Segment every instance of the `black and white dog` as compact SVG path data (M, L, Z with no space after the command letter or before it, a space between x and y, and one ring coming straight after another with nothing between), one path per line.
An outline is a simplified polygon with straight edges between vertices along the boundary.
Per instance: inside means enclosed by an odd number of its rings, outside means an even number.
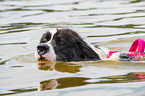
M35 56L36 60L56 61L95 61L100 60L107 59L107 57L109 50L108 50L105 48L96 48L91 45L83 40L76 32L70 29L57 29L49 32L49 31L44 34L43 35L38 46L37 47L37 51L36 49ZM109 57L114 59L114 56L117 60L119 57L119 53L118 52L113 56Z

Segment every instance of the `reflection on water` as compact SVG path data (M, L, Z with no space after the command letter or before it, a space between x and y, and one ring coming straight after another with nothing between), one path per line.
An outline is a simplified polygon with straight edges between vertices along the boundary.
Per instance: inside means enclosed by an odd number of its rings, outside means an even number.
M77 77L67 77L55 79L53 79L42 81L40 83L40 90L46 90L57 89L61 89L71 87L81 86L89 84L104 84L119 83L136 82L145 81L145 72L133 72L129 73L125 75L121 75L111 76L96 78ZM65 72L74 73L79 72L81 67L84 67L76 64L70 63L64 62L66 63L58 62L39 62L38 65L39 70L46 70L44 71L51 70L49 71L55 70L61 72ZM97 62L93 62L89 64L95 63ZM112 60L111 62L113 63ZM120 63L121 65L121 62Z
M3 65L8 61L10 60L1 60L0 58L1 62L0 60L0 65Z
M83 86L84 85L89 84L89 82L85 82L85 81L90 79L90 78L76 77L68 77L66 78L60 78L51 80L47 80L40 82L40 90L46 90L57 89L61 89L71 87Z
M131 72L133 73L129 73L125 75L110 76L97 78L93 78L77 77L71 77L61 78L48 80L42 81L40 83L40 90L45 90L60 89L71 87L82 86L89 84L106 84L117 83L121 83L136 82L145 81L145 72Z
M49 77L46 77L45 80L41 80L39 83L39 86L37 87L26 87L19 89L11 88L13 89L7 90L9 92L1 94L0 95L8 95L17 94L21 93L34 92L38 90L42 91L45 90L63 89L67 88L80 87L85 85L110 84L119 83L138 82L145 81L145 72L131 72L124 75L114 75L108 76L110 75L103 77L104 76L96 77L78 77L80 76L74 77L60 77L56 79L49 79ZM80 74L82 68L86 66L103 67L110 68L125 69L123 68L128 69L128 67L135 68L139 68L142 66L144 66L144 63L142 63L138 62L138 64L131 62L110 61L106 61L86 62L88 61L82 62L58 62L42 61L38 61L37 64L38 70L48 72L47 74L49 74L51 72L71 73L76 73ZM27 64L32 63L34 63L35 65L36 61L34 59L33 55L23 55L19 56L13 57L13 61L22 62ZM23 66L14 66L14 65L9 68L19 68L24 67L27 65ZM96 74L97 74L101 71L96 71L95 75Z
M120 83L136 82L138 82L145 81L145 72L133 72L129 73L125 75L108 76L106 77L94 78L78 77L66 77L55 79L45 80L40 82L39 88L29 88L15 89L7 90L11 92L9 93L0 94L1 96L5 95L9 95L21 93L24 93L36 91L39 89L40 91L45 90L60 89L68 88L71 87L75 87L82 86L90 84L96 85L97 84L105 84Z
M81 66L79 65L77 65L72 63L60 62L41 62L37 64L40 71L41 70L46 70L44 71L51 70L55 70L60 72L64 72L75 73L80 71Z
M23 88L24 89L17 89L7 90L11 92L10 93L0 94L2 96L8 95L12 95L21 93L25 93L30 92L37 91L37 88L27 88L29 89L25 88L27 89Z

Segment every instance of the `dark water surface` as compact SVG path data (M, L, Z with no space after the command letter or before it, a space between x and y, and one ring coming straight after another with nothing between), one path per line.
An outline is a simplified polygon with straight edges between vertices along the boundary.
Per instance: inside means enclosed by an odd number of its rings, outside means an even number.
M6 95L31 96L145 96L145 62L132 62L110 61L88 62L71 62L67 63L59 62L39 62L35 61L34 56L34 52L41 36L45 32L54 28L70 28L76 31L87 41L95 45L96 44L107 47L111 50L116 50L124 52L127 52L133 41L138 38L141 38L145 40L145 0L0 0L0 96Z

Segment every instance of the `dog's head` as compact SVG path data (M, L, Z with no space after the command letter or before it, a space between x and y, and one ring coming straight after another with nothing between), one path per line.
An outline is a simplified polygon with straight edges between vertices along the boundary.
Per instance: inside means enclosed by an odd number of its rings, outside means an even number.
M100 60L100 58L98 54L84 41L82 39L77 33L70 29L60 29L58 30L54 30L50 32L49 31L44 34L43 35L38 46L37 47L37 51L36 49L35 56L36 60L40 60L55 61L83 61L96 60Z

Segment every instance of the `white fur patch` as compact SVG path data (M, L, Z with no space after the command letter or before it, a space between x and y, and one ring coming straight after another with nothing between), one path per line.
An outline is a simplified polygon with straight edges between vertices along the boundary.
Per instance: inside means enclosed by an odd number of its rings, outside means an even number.
M52 40L54 35L57 31L57 29L52 29L54 30L50 30L51 35L51 39L46 43L49 43L50 44Z
M109 59L110 60L120 60L119 55L120 57L120 52L115 52L117 53L113 53Z
M107 48L103 47L96 48L92 45L86 41L84 40L90 48L91 48L98 54L101 59L101 60L105 60L109 58L107 57L109 52L109 50Z
M98 47L100 48L95 48L94 51L98 54L101 59L101 60L105 60L109 58L107 56L109 52L109 50L108 49L103 47Z

